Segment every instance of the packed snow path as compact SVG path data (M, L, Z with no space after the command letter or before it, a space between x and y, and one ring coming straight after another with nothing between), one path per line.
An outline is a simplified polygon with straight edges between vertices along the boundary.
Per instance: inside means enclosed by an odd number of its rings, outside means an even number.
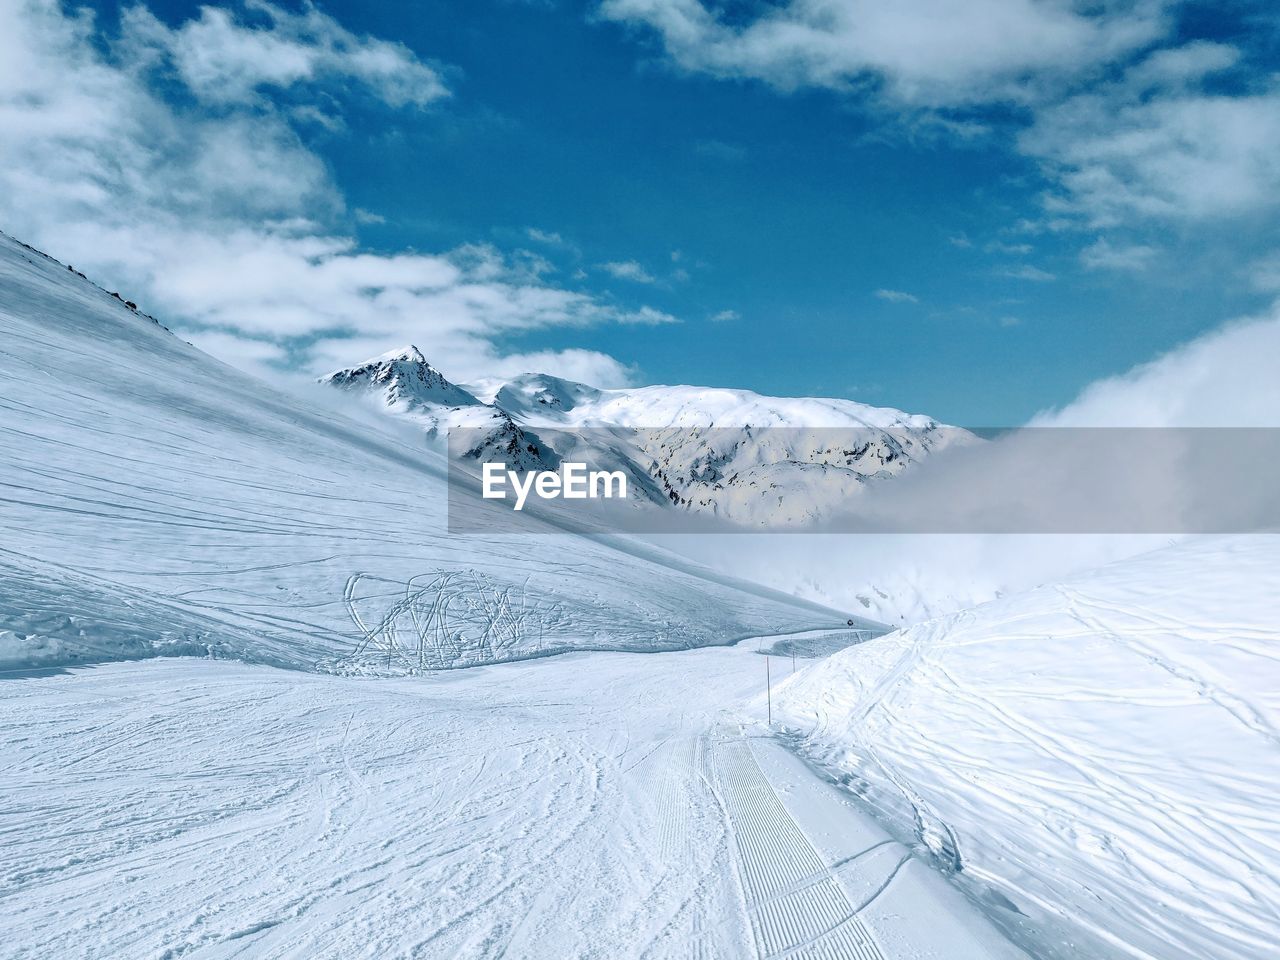
M794 956L883 960L883 955L851 904L837 878L803 834L756 763L749 742L740 738L721 742L717 751L718 784L728 810L738 853L739 868L758 951L763 956L778 956L794 951Z
M0 678L0 942L13 957L456 957L984 958L1017 956L954 890L861 816L843 793L823 782L750 723L740 726L743 701L762 692L763 660L742 647L656 655L582 654L404 679L333 677L227 662L172 659Z

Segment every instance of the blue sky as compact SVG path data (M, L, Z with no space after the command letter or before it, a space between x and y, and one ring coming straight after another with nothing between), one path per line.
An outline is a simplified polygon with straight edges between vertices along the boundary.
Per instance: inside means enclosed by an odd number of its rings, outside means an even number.
M537 367L585 379L740 386L771 394L845 396L973 425L1009 425L1232 318L1265 310L1276 297L1280 134L1276 21L1251 4L1100 3L1085 13L1042 0L975 0L953 21L943 0L909 0L887 15L865 0L807 0L703 6L695 0L612 0L602 3L431 0L412 4L235 5L204 12L197 4L99 5L92 23L50 3L39 15L7 9L30 76L61 65L67 86L24 121L47 139L0 161L20 173L0 227L90 268L217 354L254 370L320 370L411 339L452 377ZM95 138L78 117L115 117Z

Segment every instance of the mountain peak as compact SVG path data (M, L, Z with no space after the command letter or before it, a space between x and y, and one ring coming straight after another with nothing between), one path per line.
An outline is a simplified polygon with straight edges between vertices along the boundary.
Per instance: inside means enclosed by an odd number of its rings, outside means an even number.
M365 365L375 363L389 363L399 361L414 363L420 363L430 365L423 354L415 344L410 344L387 352L365 362Z
M427 404L455 407L480 405L475 396L451 382L428 362L420 350L411 344L375 357L355 366L336 371L320 379L322 383L346 389L380 390L387 405L402 403L412 407Z
M558 413L567 413L582 404L598 401L603 392L594 387L545 374L525 374L504 383L495 396L494 403L501 408L518 416Z

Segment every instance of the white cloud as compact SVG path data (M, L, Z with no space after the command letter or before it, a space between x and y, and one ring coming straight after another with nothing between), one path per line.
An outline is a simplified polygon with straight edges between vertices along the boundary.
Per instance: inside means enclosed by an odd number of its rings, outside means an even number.
M1050 213L1079 218L1097 227L1109 227L1139 218L1200 219L1246 215L1275 206L1280 198L1280 87L1270 84L1239 94L1205 93L1199 86L1207 75L1234 62L1235 52L1217 45L1198 44L1159 52L1132 68L1120 79L1039 111L1035 123L1018 138L1022 151L1044 161L1046 171L1062 188L1049 202Z
M742 576L789 575L793 586L830 603L858 610L858 595L874 596L873 588L894 595L910 619L923 619L1045 582L1167 544L1169 535L863 535L855 537L687 537L675 545L704 561ZM1280 427L1280 378L1275 377L1275 357L1280 355L1280 314L1228 325L1124 374L1092 384L1062 410L1044 412L1030 426L1087 427ZM1014 435L1012 451L1007 442L984 446L976 463L958 465L971 472L959 473L943 460L934 468L880 489L880 495L904 495L927 515L936 515L937 505L963 499L967 488L990 489L991 476L1008 476L1010 492L1023 467L1035 467ZM1176 477L1151 475L1151 464L1133 463L1113 473L1116 489L1137 489L1133 502L1177 487ZM1073 500L1080 461L1064 464L1048 449L1043 485L1021 484L1044 503L1045 490L1060 491L1068 502ZM1266 486L1257 497L1274 518L1274 490ZM1162 443L1154 440L1149 449L1159 451ZM1194 459L1175 464L1184 470ZM1087 438L1080 443L1103 445Z
M1195 83L1207 76L1227 69L1237 64L1240 59L1240 51L1228 45L1205 41L1195 41L1182 46L1158 50L1128 70L1126 80L1129 86L1137 90L1168 89Z
M757 78L783 89L812 86L846 90L875 81L890 99L907 105L931 107L1000 101L1031 102L1042 98L1045 90L1151 42L1165 31L1164 3L1156 0L1083 6L1054 0L896 0L793 0L756 7L756 16L724 16L720 6L693 0L603 0L600 16L656 31L669 57L680 67L721 76Z
M250 368L286 357L319 372L415 340L458 377L478 376L507 362L497 343L503 336L528 329L605 323L656 324L677 319L654 308L629 309L585 293L557 288L541 279L551 266L536 254L475 245L441 253L363 253L340 226L348 220L345 204L323 161L301 141L291 124L289 108L274 105L263 93L286 83L309 83L345 71L381 99L410 106L430 98L426 69L405 48L351 35L311 7L295 15L256 5L251 10L268 25L250 30L205 7L198 20L172 29L155 24L138 8L124 18L125 35L113 44L103 39L89 13L65 14L55 0L0 0L0 221L8 231L109 283L186 336L230 361ZM154 91L155 68L138 50L175 57L175 77L191 76L201 97L214 75L229 74L228 94L216 109L174 108ZM564 353L563 368L617 381L627 369L605 356L580 352ZM218 30L206 63L181 66L187 29ZM288 56L272 80L253 66L266 41L284 43ZM226 46L244 39L248 52L236 60ZM557 354L538 355L552 369ZM234 102L253 90L254 103ZM303 56L294 47L317 47Z
M1150 246L1138 244L1122 245L1113 245L1105 237L1101 237L1080 252L1082 266L1092 270L1104 269L1108 270L1131 271L1140 270L1148 266L1157 253L1156 249Z
M740 163L748 157L748 150L740 144L714 139L698 140L694 145L694 152L701 156L732 163Z
M439 71L421 61L404 45L350 33L332 18L308 4L297 14L260 0L244 0L245 11L262 25L247 25L224 8L201 6L199 17L171 30L140 5L126 9L122 15L122 27L131 55L150 64L171 67L185 85L198 99L221 104L255 101L263 88L283 89L323 81L352 78L392 107L424 106L449 94Z
M612 261L600 264L598 268L616 279L626 280L644 284L651 284L656 282L656 278L651 275L642 265L635 261Z
M1023 256L1032 253L1034 248L1030 244L1022 243L1011 244L999 241L991 241L984 246L984 250L989 253L994 253L1006 255Z
M878 298L887 302L894 303L906 303L919 304L919 299L914 295L906 292L890 289L876 289L873 295Z
M1280 315L1274 312L1262 318L1240 321L1200 337L1126 373L1090 384L1074 401L1061 410L1041 413L1031 425L1110 427L1280 427L1280 378L1275 375L1276 357L1280 356Z
M1033 265L1023 264L1012 267L997 270L997 275L1009 278L1037 282L1049 282L1056 279L1056 275Z
M1247 272L1250 281L1255 288L1268 292L1280 292L1280 251L1275 251L1255 260L1249 266Z
M618 311L612 311L609 318L621 324L654 325L662 325L682 322L678 318L666 312L645 306L637 310L631 311L622 310Z
M525 232L528 237L535 242L551 246L562 246L565 242L561 234L557 232L545 231L532 227L528 227Z
M724 309L710 316L710 321L715 323L730 322L740 319L740 315L737 311L730 309Z

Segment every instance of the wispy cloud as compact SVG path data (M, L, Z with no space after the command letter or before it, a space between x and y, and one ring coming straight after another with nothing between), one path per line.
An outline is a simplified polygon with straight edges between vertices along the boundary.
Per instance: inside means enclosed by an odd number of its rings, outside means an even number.
M646 306L637 310L631 311L617 311L610 317L616 322L624 324L634 324L651 326L680 323L681 319L669 313Z
M1047 202L1050 215L1074 217L1093 227L1109 227L1139 219L1190 220L1248 215L1280 204L1280 91L1269 79L1239 83L1231 94L1210 89L1215 75L1237 63L1239 52L1219 44L1197 43L1156 52L1131 68L1118 79L1038 111L1035 123L1018 139L1022 151L1044 160L1059 189Z
M740 319L740 315L737 311L730 309L725 309L714 314L709 317L711 322L719 323L735 321Z
M906 303L917 304L920 302L918 297L910 293L902 291L882 288L874 291L873 295L878 298L887 302L894 303Z
M984 245L984 252L1013 256L1024 256L1033 252L1034 248L1028 243L1008 243L1000 241L991 241Z
M525 232L529 239L548 246L561 246L565 245L565 241L560 233L552 231L546 231L533 227L528 227Z
M1024 264L1000 269L996 271L996 275L1008 278L1036 282L1048 282L1056 279L1056 275L1033 265Z
M746 159L749 151L743 145L715 139L698 140L694 146L694 152L701 156L731 163L739 163Z
M307 4L297 14L262 0L247 0L244 7L267 26L252 26L238 20L229 10L203 5L197 18L170 29L143 6L127 7L122 15L122 26L129 53L151 69L172 69L188 91L203 101L220 104L253 102L268 89L280 90L342 77L354 80L392 107L425 106L449 94L441 73L401 44L351 33L331 17Z
M680 67L721 76L758 78L785 90L810 85L844 91L868 88L868 78L876 78L885 97L902 104L933 107L999 101L1034 102L1066 82L1157 38L1166 28L1164 1L1087 7L1038 0L972 0L964 4L917 0L883 3L870 0L793 0L759 6L757 15L725 13L720 5L694 0L604 0L599 15L656 32L668 56Z
M598 268L616 279L625 280L643 284L652 284L656 282L656 278L652 275L637 261L631 260L627 261L612 261L599 264Z
M1143 269L1148 266L1157 254L1157 250L1150 246L1139 244L1113 244L1104 237L1101 237L1080 252L1081 263L1086 269L1097 270L1134 271Z

